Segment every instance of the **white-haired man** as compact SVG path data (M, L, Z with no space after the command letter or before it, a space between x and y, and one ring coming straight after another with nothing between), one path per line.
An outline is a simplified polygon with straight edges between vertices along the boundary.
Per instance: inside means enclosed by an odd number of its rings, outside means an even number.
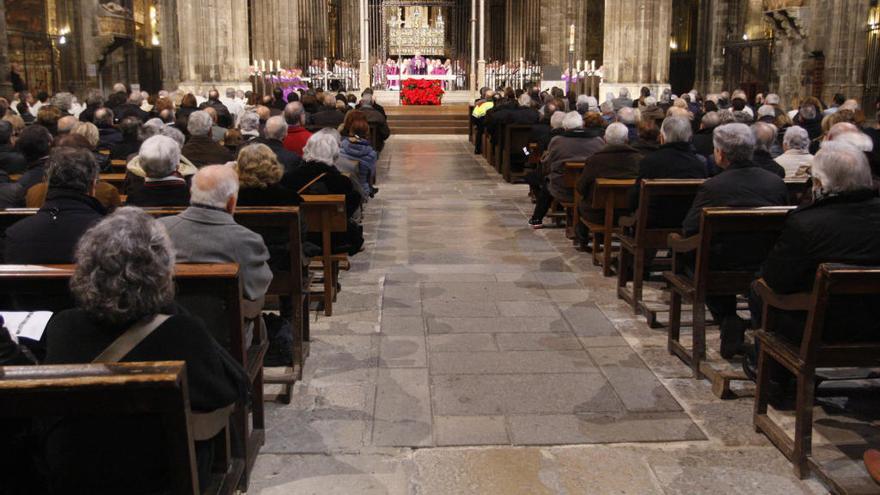
M806 170L813 158L809 151L810 143L809 135L806 130L799 126L791 126L785 132L782 145L785 152L774 160L785 170L786 178L794 177L800 175L806 175Z
M243 289L243 294L247 299L256 300L265 295L273 276L268 263L269 253L262 236L236 223L233 217L237 201L239 186L238 176L233 168L225 165L212 165L201 168L192 180L190 207L177 215L159 219L166 228L177 253L177 262L188 263L238 263Z
M583 162L604 146L600 128L585 129L583 117L575 111L565 113L563 121L564 133L552 139L542 163L543 168L547 173L547 178L542 184L536 196L536 202L535 209L529 223L532 228L538 229L543 227L543 219L550 207L554 197L561 201L570 202L574 199L574 190L564 185L565 162Z
M612 103L614 107L615 112L619 111L622 108L627 107L632 108L633 104L629 89L625 87L621 87L618 94L618 98L613 99Z
M683 224L685 235L693 235L699 232L702 209L711 206L752 207L781 206L788 203L788 189L781 177L756 165L752 160L755 148L755 136L750 128L744 124L735 123L720 126L714 131L715 163L723 170L720 174L705 181L700 187ZM773 241L755 233L744 236L730 236L713 246L713 259L717 260L713 267L741 270L757 268L761 261L759 253L764 253L760 246ZM736 315L736 296L707 296L707 305L716 321L721 322L721 355L725 358L731 357L740 351L746 326L744 321Z
M870 168L863 152L846 144L831 141L825 144L813 159L812 169L814 202L807 206L802 206L788 215L778 240L762 266L761 274L767 285L777 293L786 294L811 292L818 264L829 262L875 266L880 265L880 236L876 235L880 228L880 199L872 192L872 177ZM847 342L875 339L880 331L880 298L873 296L853 296L833 302L825 318L824 341ZM774 312L775 326L782 337L798 345L804 332L805 313ZM750 303L753 322L760 322L762 303L753 292ZM743 367L753 378L755 369L753 356L747 355Z
M287 150L284 146L283 142L287 135L288 131L288 125L283 116L275 116L269 118L266 122L264 130L264 137L255 139L250 143L261 143L267 145L275 154L279 162L284 167L285 173L285 177L298 167L303 163L302 158L294 152Z
M189 186L184 178L178 171L181 155L180 147L174 139L160 134L146 139L141 146L138 155L138 163L144 172L145 176L143 184L139 187L131 188L128 193L126 204L134 206L151 207L188 206L190 198Z
M785 177L786 173L784 169L774 160L771 150L775 143L778 135L778 130L776 126L772 124L763 122L757 122L751 126L752 131L755 138L755 150L753 156L753 162L760 167L781 177Z
M576 184L577 189L583 197L579 207L582 216L593 222L602 222L601 218L605 212L601 210L593 210L589 208L592 195L592 189L596 179L602 178L613 179L628 179L637 177L639 172L639 164L643 157L636 149L629 145L629 135L627 127L620 123L613 123L605 129L604 137L605 145L598 151L586 160L584 169ZM581 237L582 242L587 239Z
M214 120L207 112L200 110L191 113L188 120L187 127L190 137L182 149L182 154L198 167L214 164L222 164L234 160L233 155L223 146L215 142L211 136L214 125Z

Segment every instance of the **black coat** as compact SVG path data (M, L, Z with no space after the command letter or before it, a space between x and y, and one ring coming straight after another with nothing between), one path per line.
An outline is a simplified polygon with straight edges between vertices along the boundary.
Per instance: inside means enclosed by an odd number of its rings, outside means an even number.
M103 127L99 129L99 148L105 148L110 149L114 145L121 143L123 139L122 133L118 129L111 127Z
M636 186L629 191L629 204L631 212L637 210L639 205L640 183L641 179L697 179L706 178L706 167L702 158L697 154L689 143L678 142L664 144L654 152L646 154L640 163ZM678 227L691 205L690 201L668 201L661 205L651 205L649 223L653 227Z
M26 168L27 164L25 158L20 152L16 151L12 145L6 144L4 145L0 145L0 168L9 174L21 174Z
M46 444L46 459L55 483L71 493L152 493L168 487L167 459L163 451L163 428L159 421L135 416L126 418L75 419L67 418L52 425ZM176 360L185 361L190 404L194 411L210 411L243 399L247 393L247 376L239 364L223 349L206 329L201 320L187 314L176 314L167 320L123 358L123 362ZM133 323L110 324L97 321L82 309L72 309L56 314L48 323L45 334L47 349L46 364L88 363L92 360ZM196 453L201 454L207 442L196 442Z
M782 233L762 268L762 275L767 284L775 291L783 294L812 291L817 265L827 262L878 266L880 261L880 200L869 189L821 199L808 206L800 207L788 215ZM832 305L826 317L825 339L839 341L876 340L880 327L880 296L847 297L845 301L832 300ZM799 336L803 329L803 314L789 329L782 328L784 334Z
M217 125L218 125L227 129L233 127L233 119L231 114L226 106L218 100L208 100L200 105L199 109L203 110L210 105L217 113Z
M138 106L130 103L125 103L113 109L115 121L120 122L125 118L131 116L138 118L143 123L149 119L149 114Z
M138 153L141 143L141 141L136 138L124 139L118 143L110 146L110 160L127 160L130 156Z
M583 170L577 182L576 187L583 199L579 206L581 214L588 218L596 213L589 208L592 197L592 188L597 178L618 179L628 179L635 178L639 172L639 165L643 157L636 149L626 144L620 145L607 145L587 159ZM599 220L595 216L590 220Z
M280 184L274 184L265 188L245 187L240 188L237 205L242 206L294 206L298 205L302 202L302 198L294 190L287 188Z
M345 114L334 107L333 108L327 107L322 107L321 110L311 116L311 125L336 128L344 122Z
M708 129L700 129L694 134L692 142L697 153L708 158L714 154L714 149L713 136L714 128Z
M191 136L182 148L180 152L196 166L200 168L207 165L224 164L235 159L230 151L223 146L213 141L210 136Z
M257 138L250 142L253 143L265 144L274 152L279 162L284 168L285 176L291 173L304 163L301 157L295 153L284 148L282 141L273 139Z
M738 162L729 165L722 173L705 181L699 188L693 204L684 221L683 226L685 234L690 235L698 233L702 208L715 206L736 207L751 207L784 206L788 201L788 193L787 186L781 178L759 167L752 162Z
M11 264L32 264L49 263L58 264L73 263L74 248L80 237L91 227L103 218L106 212L102 205L93 197L73 191L50 187L43 205L35 215L20 220L6 230L4 253L4 262Z
M551 138L551 128L548 121L541 121L533 126L529 136L529 141L538 144L538 151L543 152L547 147Z
M135 186L131 187L128 191L126 202L127 206L152 207L185 207L190 205L190 189L189 184L185 181L168 181L146 182L137 181Z
M753 162L759 167L772 173L782 178L785 178L785 169L774 160L770 152L762 150L755 150L753 158Z
M702 207L752 207L785 206L788 201L788 191L783 179L751 162L737 162L730 165L718 175L706 180L698 190L692 206L683 223L684 234L689 236L699 232ZM711 247L713 268L722 269L726 268L738 270L749 269L757 270L777 236L771 233L764 234L752 233L747 234L731 233L714 240Z

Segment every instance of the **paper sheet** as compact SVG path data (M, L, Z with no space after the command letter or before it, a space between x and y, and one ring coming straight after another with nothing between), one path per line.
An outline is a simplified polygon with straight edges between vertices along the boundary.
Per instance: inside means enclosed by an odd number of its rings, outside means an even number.
M13 339L17 342L19 337L23 337L37 341L41 339L43 333L53 313L48 311L37 311L35 312L0 312L5 323L4 324Z

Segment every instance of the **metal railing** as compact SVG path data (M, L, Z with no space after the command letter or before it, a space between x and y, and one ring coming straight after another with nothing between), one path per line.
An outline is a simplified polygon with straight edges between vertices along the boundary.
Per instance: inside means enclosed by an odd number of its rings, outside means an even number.
M486 87L496 89L510 87L514 89L525 89L530 86L536 85L540 86L542 78L542 67L534 62L522 62L518 63L514 62L507 63L497 62L491 62L486 65L485 72Z

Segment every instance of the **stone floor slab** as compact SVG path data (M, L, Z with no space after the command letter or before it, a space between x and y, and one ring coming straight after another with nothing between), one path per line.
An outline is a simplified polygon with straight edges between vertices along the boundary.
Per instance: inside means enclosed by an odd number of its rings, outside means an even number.
M522 374L561 373L594 373L599 371L584 351L499 351L493 352L432 353L429 357L432 375L455 374L507 374L518 373Z
M434 421L434 433L436 444L440 446L452 446L499 445L510 444L504 416L435 416Z
M382 369L379 370L372 440L372 444L378 446L426 446L432 444L431 433L431 410L427 369Z

